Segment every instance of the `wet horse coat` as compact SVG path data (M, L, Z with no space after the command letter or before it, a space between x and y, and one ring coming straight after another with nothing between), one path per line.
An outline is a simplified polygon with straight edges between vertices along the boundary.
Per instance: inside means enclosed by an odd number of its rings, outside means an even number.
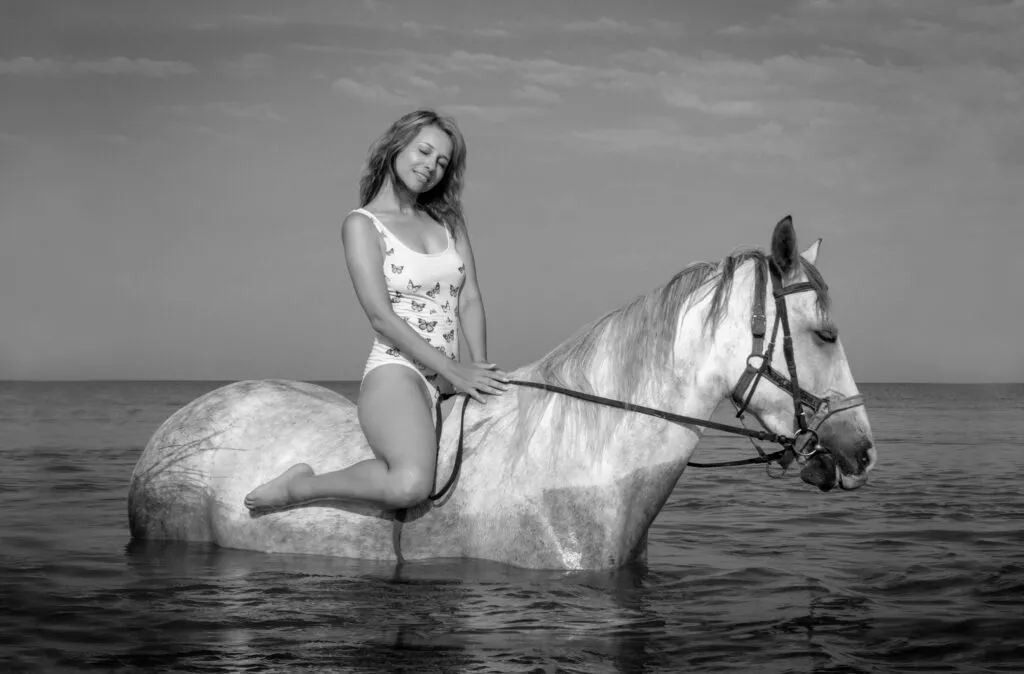
M254 515L243 506L244 494L297 462L309 463L318 473L340 469L372 455L357 421L355 405L339 394L316 385L287 381L246 381L224 386L183 407L157 430L135 467L129 491L130 526L134 537L207 541L233 548L391 560L473 556L531 568L590 569L616 567L645 554L647 530L673 490L701 436L701 428L604 407L543 391L517 387L482 406L471 401L465 415L465 451L455 488L438 504L425 503L401 515L357 502L325 501ZM547 382L707 420L739 381L750 349L749 330L754 266L766 261L764 253L746 252L727 257L718 264L693 264L664 285L592 324L539 361L512 373L515 379ZM823 341L825 289L816 298L787 297L802 385L810 391L857 395L839 339ZM875 453L864 408L854 408L832 417L819 431L821 444L829 448L839 485L850 489L862 485L874 463ZM792 433L793 403L785 392L765 386L752 397L748 411L775 433ZM815 244L801 260L788 218L775 229L770 258L794 281L804 278L818 251ZM460 410L464 396L446 404L446 421L439 446L436 485L441 486L454 469Z

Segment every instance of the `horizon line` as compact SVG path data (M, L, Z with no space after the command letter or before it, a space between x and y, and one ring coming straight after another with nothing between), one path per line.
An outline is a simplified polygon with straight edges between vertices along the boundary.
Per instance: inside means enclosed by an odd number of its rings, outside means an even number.
M361 383L359 379L288 379L280 377L264 377L247 379L172 379L160 378L146 379L124 378L52 379L0 379L0 384L19 383L172 383L212 383L227 384L242 381L274 380L281 381L299 381L316 384L333 383ZM944 381L905 380L901 381L869 381L857 382L858 386L863 385L896 384L955 385L986 386L998 385L1003 386L1015 386L1024 385L1024 381Z

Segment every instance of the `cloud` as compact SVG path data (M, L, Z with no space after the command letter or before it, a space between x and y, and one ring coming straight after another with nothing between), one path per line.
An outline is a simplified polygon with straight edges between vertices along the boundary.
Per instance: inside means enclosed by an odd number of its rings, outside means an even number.
M902 41L905 53L925 56L892 61L876 56L865 42L818 40L809 32L796 42L787 39L773 50L771 41L758 41L757 58L718 51L680 52L658 47L628 50L576 64L553 57L515 59L501 54L458 49L445 54L395 50L375 53L377 61L338 81L337 89L362 99L399 103L416 99L417 92L434 95L472 91L491 105L451 100L453 112L499 122L529 118L549 113L545 104L556 103L567 110L587 106L591 128L576 127L576 142L597 144L606 151L665 151L737 161L748 156L753 171L767 158L784 159L803 176L863 191L885 184L888 176L917 168L935 174L952 171L960 157L978 166L987 162L1013 166L1021 159L1024 122L1018 112L1024 97L1024 69L977 58L948 63L929 58L926 53L945 40L967 41L972 30L981 36L984 25L974 20L969 31L959 30L934 18L954 6L945 0L924 3L881 1L879 12L904 17L892 25L881 25L876 16L863 17L873 28L869 45ZM861 3L831 0L801 4L788 15L767 20L776 32L792 17L829 27L825 35L853 33L862 20ZM601 121L640 103L651 114L671 122L646 129L643 120L630 116L637 128L625 129ZM612 19L577 23L576 29L622 29ZM552 133L559 123L552 115L544 122Z
M605 17L595 20L580 20L562 24L561 29L568 32L598 34L638 35L642 34L655 35L682 35L682 27L678 24L663 20L655 20L647 21L642 24L637 24Z
M476 28L471 31L473 35L481 37L493 37L497 38L504 37L508 37L511 35L510 31L499 28Z
M196 69L190 64L179 61L157 61L144 58L133 59L125 57L116 57L100 61L83 61L72 64L71 69L74 73L112 75L132 75L161 78L176 75L185 75L195 73Z
M298 50L317 53L328 54L334 54L350 50L349 47L339 44L319 44L297 43L291 43L290 47Z
M129 137L123 134L113 133L108 134L97 134L93 137L98 141L105 144L120 146L129 144L131 141Z
M1024 2L964 3L958 0L877 0L873 3L854 0L814 0L791 5L786 12L777 13L764 23L753 25L732 25L721 30L718 34L748 38L763 38L781 42L798 39L804 42L809 38L820 50L829 47L855 51L868 60L922 64L953 64L978 61L1020 67L1024 64Z
M515 70L519 61L509 58L487 53L474 53L458 50L439 59L445 69L458 72L482 72L511 71Z
M410 20L403 22L400 26L401 29L417 37L421 37L429 33L434 33L452 31L452 27L447 25L433 24L426 24Z
M460 87L453 85L441 86L436 81L421 76L413 72L400 72L395 75L397 79L403 81L409 85L433 94L439 94L447 96L454 96L460 91Z
M713 115L732 117L757 116L763 114L764 110L758 103L747 100L722 100L709 103L693 92L681 87L670 87L663 88L662 92L666 101L674 107L691 109Z
M1024 150L1024 119L1018 112L1024 98L1024 77L1018 72L979 63L955 66L934 65L928 68L869 63L860 58L829 56L777 56L758 61L720 55L690 56L654 49L620 54L615 61L628 66L634 73L620 82L607 78L595 81L595 85L628 88L634 96L648 92L660 93L667 105L711 117L706 122L689 116L678 118L675 124L649 132L625 129L578 130L574 138L606 151L683 152L702 157L749 157L756 163L736 165L743 170L757 170L757 157L778 157L793 160L792 169L817 182L868 192L886 188L903 175L931 175L937 185L956 180L961 166L1019 166Z
M755 30L748 26L740 24L733 24L718 30L716 34L730 36L743 36L751 34L755 32Z
M332 85L335 89L349 96L366 101L397 105L407 105L411 103L410 99L396 93L390 92L378 83L370 84L364 84L348 78L338 78Z
M628 23L612 19L605 17L595 20L584 20L571 22L563 25L563 30L574 32L614 32L634 34L640 32L640 28Z
M193 74L197 72L194 66L182 61L160 61L142 58L114 57L98 61L81 61L70 63L47 58L20 57L6 61L0 61L0 74L34 76L50 76L72 74L103 75L129 75L161 78L169 76Z
M406 31L411 33L416 36L422 35L429 28L414 21L406 21L401 24L401 28Z
M582 130L572 132L571 137L585 142L593 149L616 152L633 152L650 150L671 151L682 151L702 157L736 154L796 158L800 155L800 147L788 141L780 124L769 122L747 130L715 136L701 136L680 132L668 132L662 129L637 127Z
M568 64L551 59L532 59L518 60L487 53L472 53L459 50L438 59L441 71L467 73L511 73L537 85L573 87L601 78L605 73L604 69Z
M522 87L512 92L513 97L529 100L552 103L561 101L562 97L556 93L532 84L527 84Z
M222 115L238 119L267 122L282 122L286 120L280 115L268 104L243 104L232 102L213 102L203 106L207 109Z
M47 58L19 57L13 59L0 61L0 75L56 75L61 74L64 70L64 64L58 61Z
M569 64L550 59L531 59L519 60L493 54L457 50L447 54L433 54L392 49L383 59L377 52L378 61L370 66L354 68L355 72L361 77L378 81L385 81L392 78L406 84L412 74L424 76L429 75L431 80L443 89L451 89L443 83L443 78L462 80L466 76L486 77L493 82L496 76L505 75L536 86L574 87L604 79L612 79L632 75L617 68L602 68Z
M395 58L378 60L373 65L353 68L353 74L357 77L342 78L354 81L373 82L381 88L407 102L427 97L437 99L455 97L462 90L459 85L439 82L438 78L448 75L444 68L434 65L426 55L402 52L393 54ZM355 89L350 83L345 86Z
M215 31L238 27L249 28L265 26L284 26L290 23L290 19L274 15L241 14L237 15L232 14L215 19L193 23L190 28L199 31Z
M539 111L535 108L522 106L496 105L480 105L464 104L458 105L443 106L446 112L455 116L473 116L491 122L506 122L536 115Z
M221 63L219 70L230 77L241 78L249 78L267 75L273 71L275 60L273 56L263 53L247 53L237 58Z
M231 101L211 101L197 105L173 105L162 108L178 115L189 116L193 117L197 115L211 114L237 119L267 122L282 122L286 119L276 112L270 104L264 103L243 103Z
M244 24L257 25L286 25L292 23L291 19L277 15L263 14L243 14L233 18L239 22Z
M962 16L974 22L996 26L1012 23L1018 24L1024 20L1024 0L1014 0L993 4L981 4L961 5L957 8Z

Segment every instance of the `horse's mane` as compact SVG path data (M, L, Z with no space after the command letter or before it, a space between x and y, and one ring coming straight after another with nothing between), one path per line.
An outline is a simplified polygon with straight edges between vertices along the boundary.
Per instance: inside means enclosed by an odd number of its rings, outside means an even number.
M673 348L684 305L691 301L691 305L712 294L703 325L704 333L713 336L727 308L736 271L745 263L767 264L768 256L762 250L744 249L733 253L717 263L695 262L682 269L666 283L614 310L581 329L529 368L530 379L585 392L594 393L636 403L663 385L665 381L663 374L672 368ZM542 415L541 405L548 402L553 406L550 418L563 428L568 420L577 419L581 422L574 431L592 430L603 434L611 430L600 421L622 418L616 410L552 393L525 394L533 402L520 409L520 430L532 435ZM829 299L826 285L818 270L801 256L797 256L808 280L815 289L818 312L827 313ZM612 388L596 391L588 376L599 353L612 371ZM589 438L579 438L587 446Z

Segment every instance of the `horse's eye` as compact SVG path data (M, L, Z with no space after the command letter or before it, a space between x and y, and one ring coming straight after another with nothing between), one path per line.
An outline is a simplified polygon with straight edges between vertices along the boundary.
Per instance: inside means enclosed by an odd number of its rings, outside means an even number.
M838 330L833 326L827 326L814 331L816 336L821 340L827 343L835 343L838 338Z

